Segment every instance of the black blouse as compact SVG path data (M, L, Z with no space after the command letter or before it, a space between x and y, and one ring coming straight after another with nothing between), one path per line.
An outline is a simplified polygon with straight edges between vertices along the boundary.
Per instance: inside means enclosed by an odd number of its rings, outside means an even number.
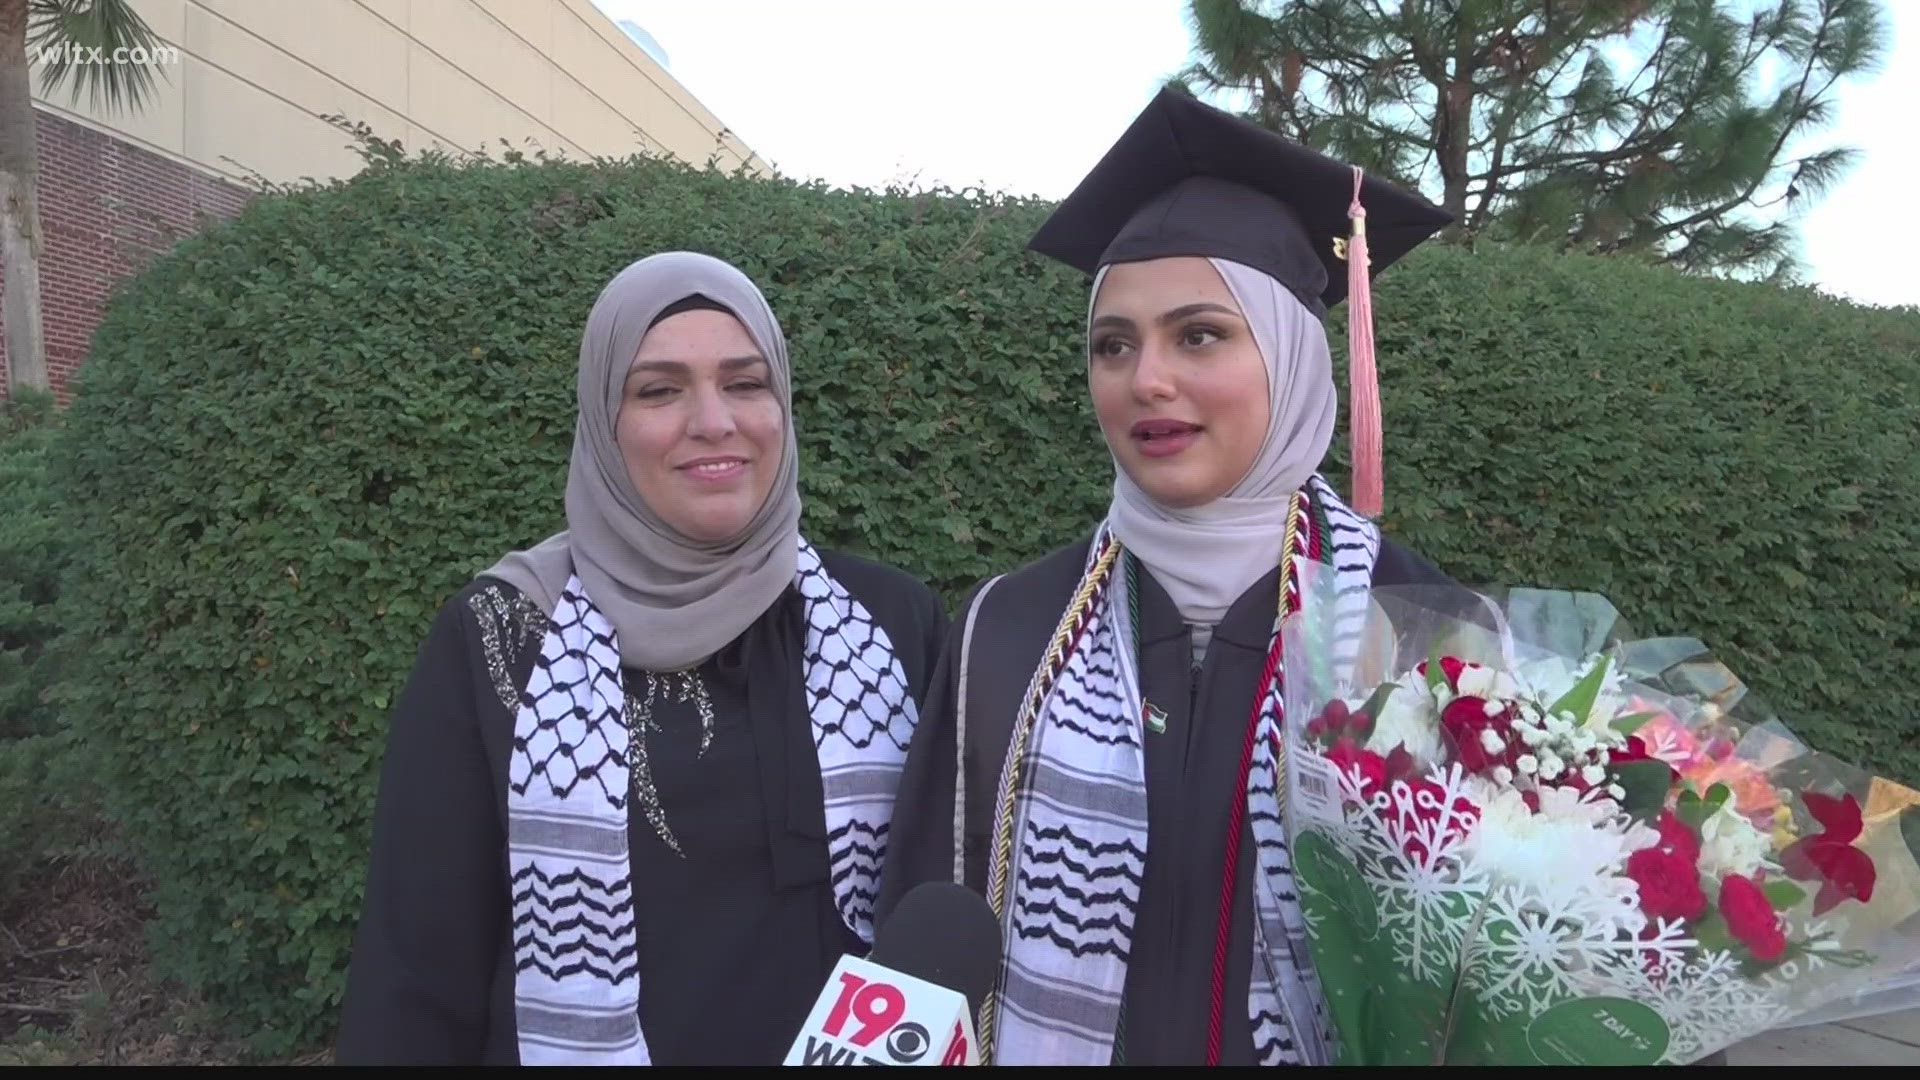
M803 610L791 589L738 638L688 674L658 675L625 668L623 679L646 753L636 753L629 830L636 916L642 1028L655 1064L779 1064L837 960L865 948L839 917L830 879L821 783L802 686ZM518 1064L506 827L506 787L516 701L539 650L545 615L504 582L480 577L442 607L394 712L376 809L371 860L337 1046L338 1063ZM935 593L907 574L868 560L822 550L825 565L887 631L918 702L944 639L946 615Z

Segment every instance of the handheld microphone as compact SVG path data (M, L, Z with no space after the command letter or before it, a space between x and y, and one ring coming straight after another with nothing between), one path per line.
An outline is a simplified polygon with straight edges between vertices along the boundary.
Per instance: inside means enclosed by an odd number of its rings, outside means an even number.
M841 957L783 1064L791 1065L978 1065L979 1059L973 1017L997 977L1001 947L1000 927L983 897L959 884L934 882L920 885L904 896L885 925L878 930L870 958Z

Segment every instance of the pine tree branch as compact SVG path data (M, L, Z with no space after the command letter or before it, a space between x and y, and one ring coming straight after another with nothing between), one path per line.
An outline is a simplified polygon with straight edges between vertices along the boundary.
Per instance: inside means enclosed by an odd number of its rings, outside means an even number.
M1342 110L1341 119L1365 128L1378 135L1388 138L1408 141L1419 147L1428 148L1432 145L1429 140L1421 138L1417 132L1384 126L1361 111ZM1335 77L1316 64L1310 62L1304 65L1305 69L1330 80Z
M1555 115L1514 138L1514 142L1525 143L1542 131L1551 128L1581 128L1589 119L1598 120L1622 105L1632 105L1644 96L1633 89L1649 71L1664 71L1675 32L1670 21L1665 27L1660 41L1628 82L1611 97L1591 110L1573 110ZM1639 101L1637 126L1623 139L1623 145L1640 138L1655 109L1654 102ZM1565 152L1547 164L1556 165L1585 157L1590 151ZM1677 115L1674 122L1661 135L1669 135L1678 122ZM1665 81L1656 77L1655 86Z
M1808 56L1794 91L1793 108L1774 141L1768 161L1776 159L1804 116L1803 103L1807 100L1806 91L1819 60L1818 53L1832 25L1830 12L1822 21L1808 50ZM1774 171L1770 168L1761 171L1740 194L1680 220L1662 225L1647 234L1648 240L1656 241L1710 221L1750 201ZM1815 98L1824 96L1841 77L1836 71L1816 93Z
M1551 75L1543 83L1528 81L1503 100L1492 126L1493 150L1486 170L1476 178L1482 180L1481 191L1469 194L1477 200L1464 231L1475 235L1483 229L1502 193L1505 158L1522 102L1536 98L1545 91L1541 88L1555 85L1576 50L1569 49ZM1549 0L1543 4L1541 40L1552 40L1555 29L1553 18L1553 3ZM1517 35L1519 23L1517 19L1508 32Z
M1830 120L1827 92L1873 48L1880 31L1850 3L1818 0L1817 14L1769 0L1749 19L1703 0L1633 5L1533 0L1294 0L1263 8L1253 0L1190 0L1212 19L1195 85L1218 85L1257 96L1257 119L1425 187L1440 179L1456 235L1512 227L1550 240L1567 228L1591 251L1644 246L1700 268L1770 265L1782 235L1750 236L1746 221L1769 221L1821 196L1849 160L1837 150L1782 160L1786 145Z
M1409 50L1416 68L1425 80L1432 84L1438 92L1444 95L1446 77L1443 65L1439 62L1422 47L1424 39L1422 35L1413 32L1413 27L1408 26L1408 34Z

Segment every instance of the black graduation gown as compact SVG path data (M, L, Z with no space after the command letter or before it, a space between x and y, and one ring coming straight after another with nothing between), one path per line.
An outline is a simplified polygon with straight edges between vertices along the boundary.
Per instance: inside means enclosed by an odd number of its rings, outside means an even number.
M665 825L686 857L671 850L635 798L629 818L644 1033L655 1064L779 1064L840 955L865 951L834 908L820 776L802 689L802 599L793 589L699 671L713 707L712 741L701 751L702 723L692 699L658 698L646 746ZM505 799L514 717L496 686L518 695L540 648L540 616L511 586L482 576L442 607L393 714L380 783L366 891L342 1010L336 1056L340 1064L518 1064ZM822 550L824 564L889 634L917 703L942 646L947 614L934 592L909 575L875 562ZM642 687L644 674L627 669L624 684Z
M1192 632L1164 590L1143 566L1138 577L1142 690L1146 699L1166 710L1166 730L1148 735L1145 752L1150 838L1124 998L1126 1065L1204 1065L1213 949L1231 806L1245 795L1237 785L1244 731L1268 650L1277 601L1278 566L1241 595L1214 631L1202 665L1194 670ZM1083 570L1091 536L1011 573L991 588L975 617L969 667L966 768L964 883L983 894L998 777L1022 696ZM893 821L892 844L881 890L880 919L913 884L952 878L957 669L968 610L980 585L957 611L910 754ZM1243 857L1238 870L1225 994L1221 1065L1253 1065L1254 1044L1246 1007L1251 963L1251 859ZM1375 586L1433 585L1460 588L1419 556L1385 539L1373 574ZM1255 850L1250 826L1242 828L1242 853Z
M1143 695L1166 712L1166 730L1146 736L1150 843L1124 992L1123 1037L1127 1065L1189 1065L1205 1063L1212 958L1231 807L1245 795L1236 785L1245 727L1269 646L1278 587L1278 567L1242 593L1215 629L1200 668L1193 667L1192 633L1163 589L1143 566L1139 576ZM985 896L994 797L1019 702L1084 568L1090 536L1009 574L992 587L974 618L968 687L964 883ZM918 883L952 880L957 670L969 613L984 581L958 607L927 697L899 791L876 914L881 926L898 898ZM1224 996L1221 1065L1252 1065L1255 1049L1246 1006L1251 968L1253 833L1243 825ZM1421 603L1484 624L1485 614L1474 595L1414 552L1384 537L1372 580L1375 588L1418 587ZM1726 1065L1722 1050L1696 1064Z

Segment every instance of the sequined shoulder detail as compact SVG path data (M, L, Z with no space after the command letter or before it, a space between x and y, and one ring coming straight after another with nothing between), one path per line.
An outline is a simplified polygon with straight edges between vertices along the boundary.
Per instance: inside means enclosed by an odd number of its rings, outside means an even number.
M530 646L537 648L547 627L547 615L533 602L517 591L510 592L496 585L489 585L473 593L467 602L477 618L481 633L484 658L497 695L503 707L511 713L519 708L520 689L512 680L512 672L523 650Z

